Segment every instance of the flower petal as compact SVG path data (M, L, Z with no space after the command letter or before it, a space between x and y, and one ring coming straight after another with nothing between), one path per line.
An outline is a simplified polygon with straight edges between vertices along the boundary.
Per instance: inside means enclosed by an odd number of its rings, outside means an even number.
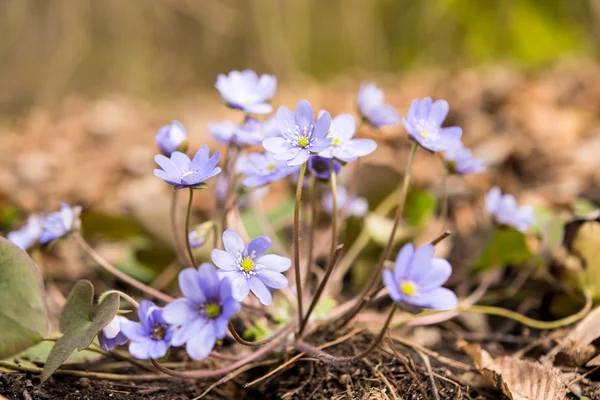
M126 337L132 341L141 343L146 342L150 340L149 333L141 324L130 321L126 321L121 324L121 331Z
M440 127L445 119L448 113L449 109L449 105L447 101L443 100L438 100L433 103L429 116L429 123L436 127Z
M276 114L277 124L280 132L285 139L293 140L296 134L296 130L295 117L293 112L289 109L280 105Z
M129 346L129 353L133 356L139 359L149 359L149 355L150 341L142 343L136 342L131 342Z
M408 243L403 246L398 255L395 261L394 269L393 270L394 280L397 282L408 277L409 265L415 251L414 247L412 243Z
M169 175L173 177L178 177L180 176L182 171L180 171L172 160L161 154L154 156L154 158L155 162Z
M257 278L268 287L276 289L280 289L284 288L288 286L288 282L287 278L280 273L266 269L263 269L256 274Z
M218 298L220 287L220 280L218 275L214 266L209 263L204 263L200 265L197 275L199 283L203 293L207 299L214 299Z
M188 341L186 346L186 350L188 354L192 359L199 360L205 359L211 352L214 347L216 340L214 329L212 324L206 324Z
M227 275L231 276L232 293L232 297L239 302L242 302L248 295L250 289L248 279L241 273L231 273Z
M291 261L289 258L273 254L269 254L261 257L256 260L257 264L265 267L265 268L275 272L284 272L288 270L291 266Z
M173 301L166 305L163 312L163 317L167 323L180 326L185 324L198 316L197 305L188 300L189 299L181 298Z
M458 299L454 292L446 288L439 288L423 293L419 296L414 297L406 297L404 300L412 304L424 307L440 310L448 310L456 308L458 304Z
M231 229L227 229L223 234L222 238L224 247L226 251L231 254L235 257L239 253L244 250L244 243L242 239L237 232Z
M180 289L184 296L193 302L198 304L202 303L206 301L206 294L204 293L200 284L200 278L197 270L193 268L186 268L179 273L178 280Z
M423 272L429 269L432 260L434 255L434 246L430 244L425 244L416 249L411 259L410 264L407 269L406 274L404 278L416 282Z
M295 111L295 124L299 127L301 132L310 132L312 126L315 122L313 109L309 102L305 100L301 100L297 105Z
M235 257L231 254L225 251L218 249L213 249L211 253L211 259L215 265L219 268L223 270L230 271L237 270L237 261Z
M162 340L153 340L149 346L149 350L148 354L150 358L154 359L161 358L165 356L169 347L168 343L166 341Z
M304 164L308 159L310 155L309 153L310 152L305 149L301 149L293 158L288 161L288 166L296 166Z
M262 304L267 306L271 304L272 300L272 296L269 290L262 281L255 276L253 276L248 280L250 289L256 296Z
M398 282L395 281L392 271L386 269L383 271L382 278L385 286L388 290L389 295L394 301L398 302L402 301L403 297L399 289Z
M197 318L185 324L176 330L171 340L172 346L180 346L188 342L206 323L202 318Z
M356 122L354 116L347 114L340 114L333 119L329 130L335 134L337 138L338 137L344 141L351 139L354 135L356 130Z
M419 278L415 280L419 289L425 292L442 286L449 278L452 272L452 268L450 264L447 260L440 258L434 258L432 260L428 269L423 269L420 274Z
M249 254L255 253L256 257L260 257L270 248L272 244L271 239L266 236L262 236L257 238L250 240L246 246L246 250L247 250Z
M329 112L325 111L319 118L316 123L314 127L313 134L312 136L317 139L324 139L328 132L329 132L332 121Z

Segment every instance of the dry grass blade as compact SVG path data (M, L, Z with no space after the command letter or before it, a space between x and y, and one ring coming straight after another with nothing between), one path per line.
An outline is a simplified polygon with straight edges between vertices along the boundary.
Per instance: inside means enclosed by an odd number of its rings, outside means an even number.
M496 388L500 390L511 400L566 400L567 388L562 380L561 373L558 369L529 360L523 360L507 356L494 359L477 345L470 344L459 338L458 346L463 351L474 361L479 372Z

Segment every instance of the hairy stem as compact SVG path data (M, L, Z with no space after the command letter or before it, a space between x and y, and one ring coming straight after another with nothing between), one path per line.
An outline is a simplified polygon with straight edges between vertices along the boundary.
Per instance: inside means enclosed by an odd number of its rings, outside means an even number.
M307 324L309 319L312 312L316 306L322 294L327 283L340 255L343 245L339 245L335 250L329 264L326 272L320 284L314 297L313 298L306 314L300 325L298 335L302 335L303 331Z
M190 227L190 219L192 206L193 196L193 188L189 188L189 198L187 208L185 224L185 240L187 252L191 263L191 268L196 268L196 264L192 249L190 243L189 237Z
M373 289L379 278L383 269L385 261L388 259L394 243L395 235L403 213L408 191L410 181L412 164L414 159L414 156L418 147L418 143L414 142L410 150L406 166L401 195L395 215L392 231L382 254L379 260L375 273L369 282L362 291L360 295L363 298L358 302L357 306L348 313L343 320L341 326L343 326L350 322L355 315L362 310L362 309L369 300L369 292Z
M282 328L271 336L265 339L258 341L247 341L240 336L230 320L228 327L229 331L234 339L234 340L243 345L253 347L258 347L271 342L276 339L292 330L298 325L297 321L294 321L287 324Z
M136 308L136 309L139 308L139 303L134 299L130 296L118 290L108 290L100 295L98 301L99 305L109 294L115 293L118 294L121 298L125 300Z
M178 190L174 189L173 191L171 205L170 214L171 230L173 235L176 252L178 258L182 265L186 265L188 261L186 261L184 256L185 252L185 246L182 241L177 223L177 210Z
M140 282L132 277L124 273L112 265L96 252L83 238L79 233L74 235L77 242L100 266L117 278L134 287L150 296L161 300L168 303L174 300L172 297Z
M314 246L315 234L317 222L317 202L316 183L317 181L315 176L312 176L310 182L310 205L311 211L310 226L307 261L304 283L304 287L308 292L308 287L311 278L313 265L313 258Z
M306 161L301 167L297 185L295 200L293 238L295 275L297 294L297 303L298 321L302 321L303 315L303 303L302 286L300 266L300 256L299 239L300 223L299 219L301 199L304 177L307 166Z
M332 198L333 202L332 213L332 230L330 255L330 259L332 259L336 250L337 244L337 225L338 205L337 192L336 175L334 161L333 157L330 161L330 169L331 173L330 182Z

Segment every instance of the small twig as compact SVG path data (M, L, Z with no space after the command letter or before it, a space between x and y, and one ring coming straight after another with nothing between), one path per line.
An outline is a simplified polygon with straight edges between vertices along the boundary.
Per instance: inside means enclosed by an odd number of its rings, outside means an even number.
M433 373L429 359L424 353L418 350L417 349L417 354L420 356L424 363L429 377L432 388L432 392L433 392L436 400L440 400L437 387L435 382L435 378L433 377Z
M297 321L293 321L287 324L281 329L269 337L265 339L258 341L248 341L242 338L239 334L235 329L232 322L230 320L228 327L229 331L236 342L246 346L257 347L261 346L270 342L276 339L294 329L298 325Z
M402 355L398 354L397 352L391 344L392 343L387 343L390 348L394 353L396 357L403 365L406 370L417 384L421 393L426 400L430 400L426 390L421 382L416 375L416 374Z

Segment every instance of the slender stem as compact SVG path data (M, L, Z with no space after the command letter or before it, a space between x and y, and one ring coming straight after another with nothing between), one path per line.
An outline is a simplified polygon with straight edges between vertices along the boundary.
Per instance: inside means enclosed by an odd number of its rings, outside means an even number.
M316 183L317 181L315 176L312 176L310 182L309 188L310 192L310 205L311 211L309 239L307 262L304 283L304 287L308 292L308 285L309 285L312 273L313 261L314 244L316 227L317 223L317 202Z
M542 330L557 329L574 323L587 315L591 309L592 305L592 296L586 293L586 302L584 307L578 312L565 318L553 321L543 321L532 319L514 311L499 307L479 305L474 305L465 309L464 311L500 316L514 320L526 326L533 328Z
M185 247L181 239L180 233L177 224L177 210L178 190L174 189L173 192L170 212L170 216L171 228L174 240L177 256L180 262L184 265L187 263L184 256L185 252Z
M341 325L342 326L346 325L365 305L369 300L369 292L373 289L379 278L383 269L385 261L388 259L393 246L396 233L398 227L403 213L408 191L410 181L412 164L414 159L414 156L418 147L418 143L414 142L410 150L406 166L401 195L398 205L391 234L385 247L382 255L379 260L375 273L360 295L362 298L354 309L352 309L344 319Z
M187 252L189 259L192 268L196 268L197 264L196 264L192 249L190 243L189 237L190 227L190 220L191 212L193 197L193 188L189 188L189 198L187 208L185 224L185 240Z
M319 286L315 295L312 300L305 317L301 322L298 334L300 336L303 332L309 320L310 316L312 312L316 306L322 294L327 283L340 255L343 247L342 244L335 249L332 257L330 261L326 272Z
M174 300L172 297L140 282L134 278L124 273L112 265L96 252L83 238L78 232L74 236L79 245L102 267L117 278L145 293L153 297L168 303Z
M436 245L448 237L452 235L453 232L450 230L445 230L444 232L430 242L434 247Z
M255 352L225 367L214 370L199 370L182 372L184 371L175 371L165 367L153 359L151 360L154 366L160 371L169 375L176 377L188 379L203 379L217 377L231 372L266 354L280 344L279 341L273 341Z
M303 315L303 303L302 286L300 266L300 256L299 239L300 223L299 219L301 199L304 177L307 166L306 161L301 167L297 185L295 200L294 217L293 245L294 249L294 262L297 297L298 321L302 321Z
M263 345L269 343L274 340L285 334L296 327L299 324L295 321L289 323L269 337L265 339L258 341L247 341L240 336L230 320L228 327L229 331L234 339L239 343L246 346L254 347L258 347Z
M440 215L440 219L444 222L445 222L448 216L448 184L447 182L449 177L449 173L448 168L444 166L444 175L442 185L443 185L442 190L443 190L442 194Z
M98 301L99 304L110 294L114 293L118 294L121 298L125 300L135 307L136 309L139 308L139 303L134 299L130 296L118 290L108 290L100 295Z
M332 233L331 242L330 259L332 259L337 246L337 226L338 204L337 193L336 174L335 169L334 160L333 157L330 161L330 169L331 173L330 182L332 198L333 202L332 217Z
M314 356L325 362L332 364L345 364L357 361L369 355L381 342L384 337L391 322L393 316L397 308L397 304L394 303L380 332L376 338L366 350L352 357L340 357L329 354L313 346L301 341L299 341L294 344L297 349L301 351Z
M237 361L241 358L239 357L233 356L225 354L222 354L215 351L213 351L210 353L210 357L212 357L216 359L227 361Z

